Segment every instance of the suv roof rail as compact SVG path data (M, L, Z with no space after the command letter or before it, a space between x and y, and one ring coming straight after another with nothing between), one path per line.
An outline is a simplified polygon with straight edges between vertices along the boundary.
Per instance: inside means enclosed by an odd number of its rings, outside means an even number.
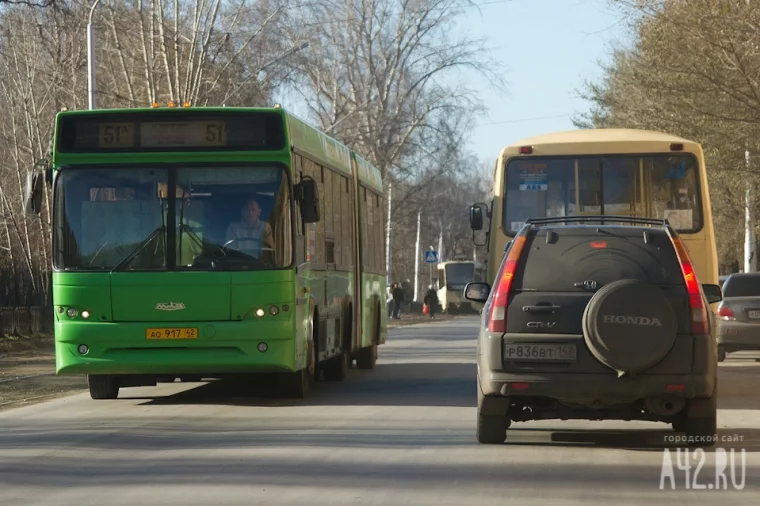
M609 222L656 225L669 228L671 223L666 219L660 219L610 215L586 215L584 216L568 216L558 217L530 218L526 220L525 224L538 225L573 222Z

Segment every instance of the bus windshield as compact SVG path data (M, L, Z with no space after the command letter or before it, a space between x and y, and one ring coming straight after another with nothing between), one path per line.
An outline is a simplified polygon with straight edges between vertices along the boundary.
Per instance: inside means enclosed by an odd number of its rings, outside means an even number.
M697 158L689 154L645 156L637 155L619 155L604 157L555 157L514 159L507 164L506 172L503 229L506 234L513 235L522 227L528 218L591 215L616 215L667 219L676 230L683 233L695 233L703 227Z
M55 216L55 263L57 268L71 270L164 270L171 269L256 270L288 267L292 261L291 200L287 175L283 168L267 166L225 167L182 167L141 166L110 168L64 168L56 179ZM169 180L176 181L175 192L169 192Z
M468 282L473 281L474 275L474 263L462 263L460 264L447 264L445 267L445 276L447 288L451 290L463 290Z

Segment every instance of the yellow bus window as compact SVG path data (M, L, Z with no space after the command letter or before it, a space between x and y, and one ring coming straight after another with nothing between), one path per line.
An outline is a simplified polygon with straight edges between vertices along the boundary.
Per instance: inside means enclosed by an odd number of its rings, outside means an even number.
M667 218L675 229L682 232L694 232L702 227L702 215L697 166L694 158L689 154L638 156L634 155L595 157L561 157L520 159L509 161L506 172L503 228L505 233L512 235L531 217L591 215L610 215Z

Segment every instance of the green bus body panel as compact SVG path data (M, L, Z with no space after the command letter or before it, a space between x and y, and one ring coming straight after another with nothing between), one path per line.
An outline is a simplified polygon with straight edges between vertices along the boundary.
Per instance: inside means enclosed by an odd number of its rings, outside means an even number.
M221 321L230 320L231 287L229 272L165 272L151 273L129 272L116 272L111 275L111 295L113 320L126 322L139 321L148 322L209 321ZM168 310L158 310L157 304L183 304L184 309Z
M348 176L352 176L351 157L351 152L346 146L296 117L288 112L286 122L291 144L297 149L308 154L319 162L334 167Z
M360 183L383 196L381 172L341 143L282 109L264 108L201 108L207 111L276 111L282 114L287 148L278 151L83 153L53 153L53 170L68 165L88 165L127 164L279 162L286 165L293 179L294 151L302 153L345 174L355 182L355 227L358 240L354 269L348 272L345 266L303 264L297 268L268 271L75 272L57 271L53 273L53 298L55 313L56 370L58 374L152 374L156 375L250 373L300 370L307 365L307 334L312 313L316 307L321 318L347 318L349 302L359 317L355 325L357 343L353 350L374 344L374 336L379 327L378 345L385 343L387 334L387 310L384 275L364 272L358 267L367 254L362 247L361 235L366 211L358 193ZM145 330L153 328L197 328L197 339L147 339ZM57 115L93 115L118 112L158 114L162 111L177 112L182 108L78 111L61 112ZM73 318L66 315L69 308L77 308L78 314ZM84 344L89 348L84 356L77 349ZM86 309L92 316L83 320L81 312ZM268 344L265 352L258 351L261 342ZM264 310L264 317L256 316L256 309ZM175 309L181 303L185 309Z
M264 372L276 370L297 370L305 365L305 324L297 324L293 270L258 272L181 272L53 273L53 294L56 307L64 308L63 314L56 311L55 335L58 373L87 373L130 374ZM198 339L148 340L145 335L146 328L198 328ZM156 310L156 303L182 303L186 309L170 311ZM83 357L76 349L81 344L87 345L90 351ZM264 354L258 351L257 344L263 341L270 347ZM71 307L80 313L72 319L65 313ZM83 309L91 313L89 321L80 317ZM256 316L255 311L260 308L266 312L263 317ZM271 314L272 305L277 307L277 314ZM217 369L209 370L209 364L214 364Z
M352 154L356 163L360 184L361 183L373 189L382 195L383 191L383 186L380 171L373 166L358 154L352 152Z

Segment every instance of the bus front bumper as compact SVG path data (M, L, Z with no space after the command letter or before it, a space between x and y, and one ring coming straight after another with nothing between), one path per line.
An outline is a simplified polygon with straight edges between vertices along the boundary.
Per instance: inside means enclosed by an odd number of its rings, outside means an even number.
M210 375L279 372L295 370L296 341L293 320L278 321L191 322L168 325L143 323L56 322L55 337L56 373L60 375L76 374L135 375L206 374ZM183 328L197 328L197 337L190 339L147 339L145 329L158 327Z

